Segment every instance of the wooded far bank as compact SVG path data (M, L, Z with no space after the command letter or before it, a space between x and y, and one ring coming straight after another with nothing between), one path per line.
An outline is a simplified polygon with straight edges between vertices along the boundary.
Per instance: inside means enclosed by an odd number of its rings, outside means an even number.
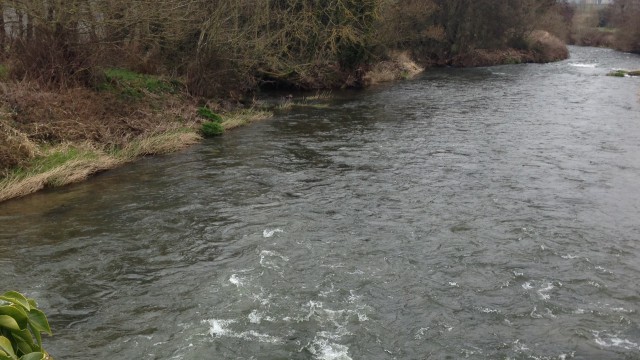
M185 84L190 94L201 96L227 96L252 90L259 86L289 86L302 89L362 85L362 75L376 62L388 59L393 52L408 51L412 58L425 65L467 65L468 58L478 54L509 49L530 52L530 61L547 61L561 58L565 53L552 53L530 37L533 31L551 27L547 22L561 10L553 0L253 0L163 0L159 1L87 0L56 1L50 0L3 0L0 4L3 15L0 27L0 45L3 51L3 61L11 78L34 80L47 85L61 87L80 85L94 87L104 80L103 68L118 67L149 74L159 74L185 78Z
M293 89L308 90L366 86L372 83L410 76L424 66L479 66L509 63L556 61L569 56L565 43L572 36L575 7L563 1L545 0L134 0L0 0L0 176L0 201L42 188L68 183L141 155L171 151L195 141L203 119L199 110L225 112L240 104L250 104L253 94L261 89ZM260 109L230 114L214 128L220 130L269 115ZM636 8L639 0L616 0L616 6L626 5L624 14ZM16 191L4 191L27 179L39 179ZM620 25L633 22L634 17L617 18ZM65 166L72 168L58 173L54 172Z

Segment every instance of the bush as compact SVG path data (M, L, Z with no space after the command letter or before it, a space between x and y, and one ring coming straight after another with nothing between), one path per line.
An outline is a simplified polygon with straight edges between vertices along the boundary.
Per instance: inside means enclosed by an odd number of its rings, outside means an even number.
M210 121L202 124L201 131L204 137L212 137L222 135L224 132L224 127L218 122Z
M199 107L197 111L198 115L212 122L216 122L221 123L223 120L221 116L213 112L207 107Z
M51 330L47 319L44 313L37 308L36 302L32 299L27 298L18 292L10 291L0 296L0 359L5 360L41 360L50 359L48 353L42 349L42 342L41 333L46 333L51 335Z

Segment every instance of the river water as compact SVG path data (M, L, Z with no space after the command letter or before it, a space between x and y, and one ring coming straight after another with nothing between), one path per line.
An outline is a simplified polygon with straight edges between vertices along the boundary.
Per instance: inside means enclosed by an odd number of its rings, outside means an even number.
M420 78L358 92L338 93L328 107L299 107L261 123L232 132L172 156L149 158L96 177L88 182L0 204L0 290L17 289L35 298L49 315L55 335L44 339L46 348L59 359L640 359L640 78L604 77L612 68L640 69L640 57L596 48L571 48L572 59L557 63L502 66L486 68L430 70Z

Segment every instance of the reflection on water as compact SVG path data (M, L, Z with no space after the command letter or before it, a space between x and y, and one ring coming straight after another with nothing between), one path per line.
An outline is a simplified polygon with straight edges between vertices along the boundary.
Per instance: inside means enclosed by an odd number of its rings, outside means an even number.
M522 359L632 359L640 357L640 262L640 215L640 128L639 79L604 77L612 68L640 68L640 57L602 49L572 48L572 59L555 64L431 70L419 79L337 96L329 109L302 109L231 133L176 155L150 158L96 177L85 183L0 204L0 289L18 289L37 299L49 314L56 335L45 342L56 358L187 359L417 359L421 358Z

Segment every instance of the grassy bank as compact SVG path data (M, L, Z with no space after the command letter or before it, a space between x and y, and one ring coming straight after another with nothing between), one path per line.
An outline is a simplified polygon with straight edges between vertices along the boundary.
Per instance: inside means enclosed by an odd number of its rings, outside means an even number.
M208 120L200 115L199 109L211 107L222 112L220 127L222 131L231 129L270 117L272 113L266 110L240 108L224 111L223 104L209 103L205 106L199 106L202 101L188 95L179 81L166 79L157 76L145 75L122 69L107 69L102 83L94 89L84 87L55 90L24 82L0 82L0 202L32 193L45 188L56 187L82 181L93 174L113 168L145 156L172 153L199 142L203 138L202 125Z

